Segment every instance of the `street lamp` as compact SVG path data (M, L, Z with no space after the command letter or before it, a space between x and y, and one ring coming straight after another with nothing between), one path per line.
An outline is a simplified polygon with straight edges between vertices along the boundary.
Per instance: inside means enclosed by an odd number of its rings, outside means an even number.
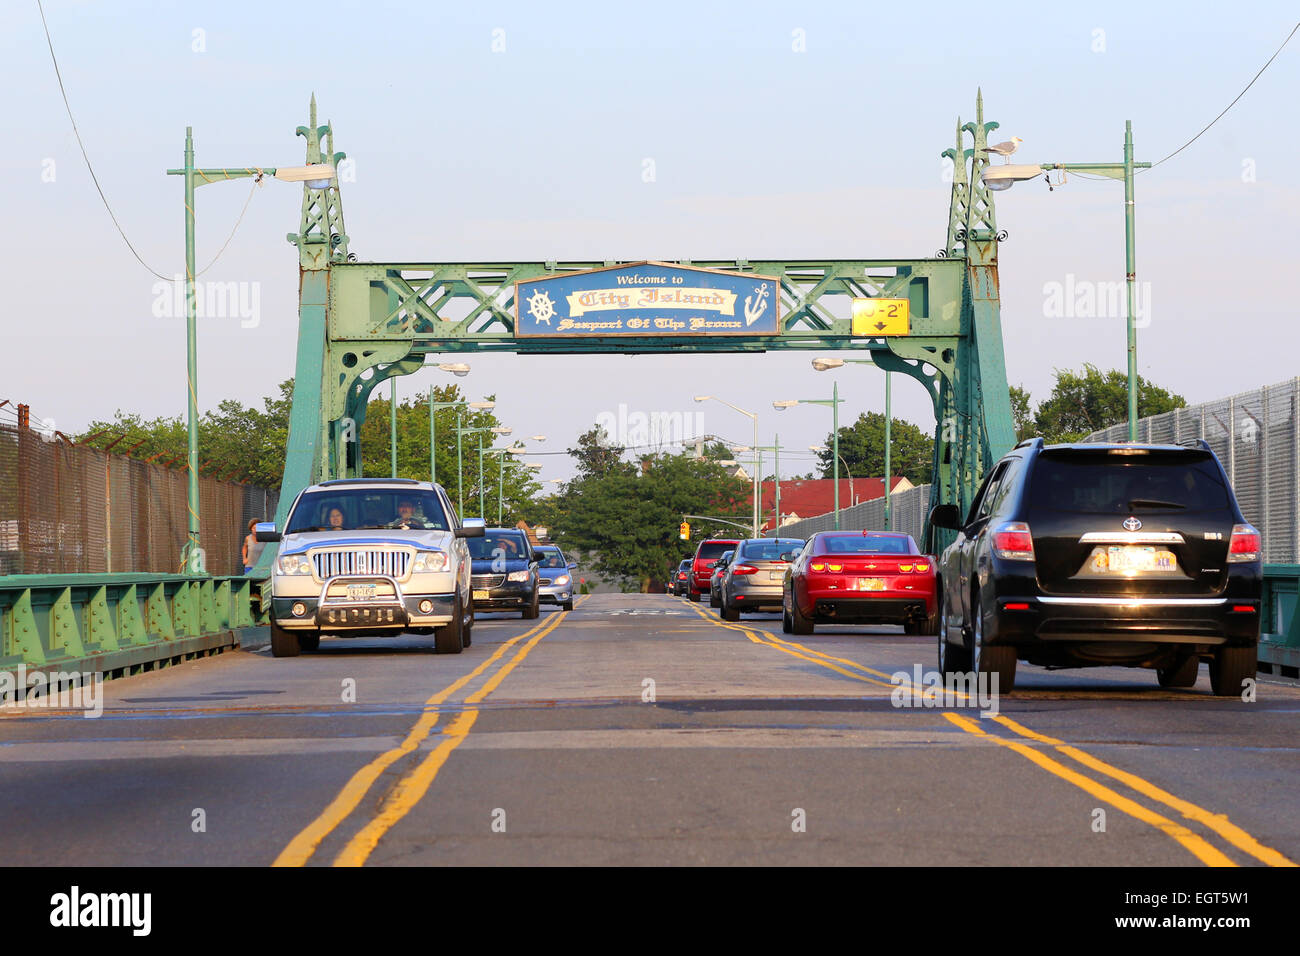
M397 401L396 376L391 381L390 422L390 443L391 477L398 478L397 445ZM443 371L449 372L458 377L464 377L470 373L470 366L465 363L438 363L437 368ZM431 476L431 481L436 481L436 475L433 466L433 420L431 411ZM430 386L430 401L432 401L433 388Z
M188 535L182 559L185 571L193 574L204 573L199 531L197 366L195 228L195 188L209 183L251 177L259 184L266 173L283 182L303 182L311 189L324 189L334 180L335 170L332 164L323 163L297 167L260 167L201 169L194 166L192 127L186 127L184 168L166 170L167 175L184 176L186 291L187 393L187 485Z
M833 397L829 400L820 399L812 400L792 400L774 401L773 406L776 410L781 411L801 404L830 406L833 414L833 438L834 456L833 460L834 514L834 526L835 530L840 530L840 511L839 496L838 407L842 401L838 395L838 382L833 385Z
M853 477L846 461L841 454L838 458L840 462L844 467L845 472L850 484L850 497L853 504L857 504L853 481ZM811 451L819 454L828 451L828 447L824 445L811 445L807 447Z
M988 189L1001 190L1009 188L1017 182L1030 180L1051 170L1073 171L1124 180L1127 304L1126 308L1127 352L1128 426L1129 441L1137 442L1137 393L1136 328L1134 322L1136 299L1134 170L1150 168L1152 164L1134 162L1131 122L1126 120L1123 163L1050 163L1038 165L1008 165L986 166L980 177Z
M758 446L758 418L757 414L743 409L715 396L707 395L693 397L696 403L713 400L725 405L735 411L751 418L754 428L754 438L753 445ZM752 536L758 538L759 514L759 492L758 475L755 474L753 483Z
M885 437L884 460L884 530L891 530L891 461L892 439L891 372L885 369ZM829 357L819 357L812 360L812 367L819 372L840 368L847 364L876 365L875 361L868 359L844 359ZM1009 168L1000 165L999 169Z
M479 462L478 480L480 499L480 517L484 514L485 510L483 475L483 458L482 435L485 431L504 436L512 433L512 428L504 426L479 426L475 427L457 427L458 479L458 508L463 516L463 461L461 447L462 436L466 434L478 434Z
M436 410L443 408L455 407L460 409L467 408L483 411L494 409L496 403L492 401L466 402L462 399L454 402L433 402L434 389L431 385L429 393L431 483L436 483ZM462 376L469 370L467 365L464 372L452 370L454 375Z

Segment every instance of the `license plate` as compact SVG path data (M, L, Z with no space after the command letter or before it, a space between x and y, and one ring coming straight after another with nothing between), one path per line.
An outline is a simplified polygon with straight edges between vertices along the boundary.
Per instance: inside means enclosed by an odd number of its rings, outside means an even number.
M784 571L769 571L769 580L776 581L783 580L784 576Z
M372 584L348 584L347 591L348 600L356 602L367 601L373 601L376 597L377 592L376 585Z
M1173 571L1177 569L1176 556L1169 550L1146 546L1111 546L1097 554L1095 560L1095 570L1101 573L1123 574L1130 573Z
M871 591L873 592L885 590L885 582L883 578L869 577L856 579L856 589L862 591Z
M473 600L481 600L485 601L490 599L490 590L473 590Z

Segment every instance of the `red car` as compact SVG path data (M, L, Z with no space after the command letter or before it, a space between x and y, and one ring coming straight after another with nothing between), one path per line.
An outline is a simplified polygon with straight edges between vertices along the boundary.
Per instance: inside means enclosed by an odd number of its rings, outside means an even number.
M786 633L813 634L815 624L902 624L907 634L937 634L936 561L920 552L913 538L906 533L873 531L833 531L815 533L792 564L783 587L783 629Z
M702 594L710 593L712 571L717 559L726 551L734 549L740 542L736 539L708 539L700 543L691 567L688 595L690 601L699 603Z

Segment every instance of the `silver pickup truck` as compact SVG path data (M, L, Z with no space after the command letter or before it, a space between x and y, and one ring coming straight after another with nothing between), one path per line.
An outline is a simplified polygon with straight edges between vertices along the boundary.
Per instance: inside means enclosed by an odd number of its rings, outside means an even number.
M437 653L457 653L471 644L474 615L470 580L471 564L465 538L483 536L485 523L480 519L460 520L442 486L405 479L337 479L310 486L296 497L282 530L268 522L255 526L257 540L280 542L271 577L271 644L273 656L283 657L317 649L322 635L344 637L397 635L407 631L434 635Z

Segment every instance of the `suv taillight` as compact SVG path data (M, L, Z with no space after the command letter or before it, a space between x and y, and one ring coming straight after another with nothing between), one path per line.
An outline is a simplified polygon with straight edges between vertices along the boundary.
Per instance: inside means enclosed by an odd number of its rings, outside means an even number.
M1025 522L1009 522L1001 525L993 532L993 549L997 557L1005 559L1034 561L1033 543L1029 527Z
M1227 562L1234 563L1252 562L1260 559L1261 544L1259 531L1249 524L1238 524L1233 527L1229 545Z

